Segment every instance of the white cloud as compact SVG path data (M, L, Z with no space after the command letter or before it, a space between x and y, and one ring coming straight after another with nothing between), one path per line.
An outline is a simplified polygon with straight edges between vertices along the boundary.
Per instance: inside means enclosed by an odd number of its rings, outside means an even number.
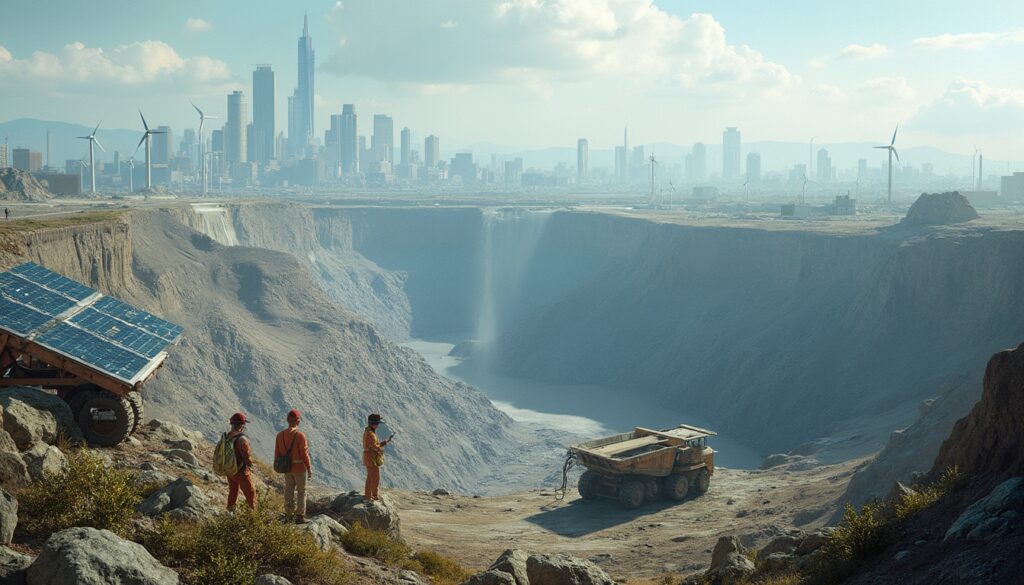
M846 94L837 86L829 84L819 84L811 90L810 95L813 100L828 103L837 103L847 100Z
M459 25L456 21L450 20L446 20L441 23L441 28L446 29L450 29L455 28Z
M110 50L88 47L80 42L69 43L57 54L38 51L24 58L16 58L4 48L0 46L0 85L17 85L21 87L30 82L49 82L57 84L64 90L83 85L98 87L103 85L138 86L158 82L203 84L226 81L232 73L224 62L204 56L183 58L169 45L161 41L148 40L118 46Z
M944 134L963 135L989 133L1018 135L1024 124L1024 89L997 88L976 80L957 79L953 81L939 98L926 106L912 119L909 127L916 129Z
M838 58L842 60L857 60L874 59L884 56L889 53L889 49L884 45L876 43L870 45L850 44L843 48L838 54Z
M1012 29L1004 32L988 32L952 34L948 33L929 37L918 38L912 41L912 46L919 49L930 50L958 49L967 50L976 50L995 45L1024 44L1024 29Z
M910 101L914 96L914 92L904 77L880 77L863 82L857 89L857 94L867 102L879 105L895 105Z
M532 86L578 81L590 83L603 81L653 88L671 87L693 91L766 92L798 83L798 79L780 64L770 61L752 47L728 43L723 26L709 14L695 14L683 19L661 10L650 0L441 0L411 4L397 0L350 0L334 8L327 19L344 42L324 67L334 74L368 77L389 82L427 84L507 83ZM458 27L437 27L437 14L460 14ZM416 39L415 58L410 58L407 40ZM400 9L406 17L396 20L393 15Z
M190 17L185 21L185 30L192 32L206 32L212 29L212 24L208 21L202 18Z

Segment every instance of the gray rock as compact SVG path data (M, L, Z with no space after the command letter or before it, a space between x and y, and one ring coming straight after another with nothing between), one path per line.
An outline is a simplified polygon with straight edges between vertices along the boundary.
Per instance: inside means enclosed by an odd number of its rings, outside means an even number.
M194 446L202 443L203 438L200 432L188 430L174 423L163 421L156 419L152 419L146 424L145 431L147 438L157 441L162 441L169 446L184 440L190 441Z
M711 568L705 573L705 578L718 585L729 585L743 581L752 575L755 571L755 564L744 554L746 551L735 536L722 536L717 542L712 554Z
M508 549L503 552L489 568L489 570L495 570L509 574L517 585L530 585L527 570L528 553L517 549Z
M764 470L765 470L790 464L803 460L802 456L777 453L767 456L758 468Z
M27 585L176 585L180 582L177 574L154 559L141 545L123 539L108 531L81 527L64 530L51 535L40 554L28 569Z
M599 567L592 562L563 554L545 555L529 555L526 562L529 585L615 585L614 581Z
M946 532L944 540L961 539L974 534L974 540L986 540L994 537L1010 528L1013 516L1006 518L1001 517L1004 513L1013 512L1018 514L1024 510L1024 477L1015 477L1005 481L995 488L986 496L974 502L962 513Z
M777 573L790 570L796 566L796 557L791 554L776 552L764 556L763 559L759 554L759 559L763 571L770 573Z
M18 503L14 496L0 488L0 544L7 545L11 543L18 520Z
M185 450L190 452L194 450L195 447L192 441L188 439L183 439L170 443L170 447L173 449Z
M517 585L515 579L508 573L497 570L489 570L472 575L468 580L464 581L461 585Z
M155 492L137 506L137 510L147 516L154 517L164 514L169 514L171 518L186 520L198 520L209 517L217 513L217 509L206 494L186 478L179 478Z
M145 469L137 473L137 485L155 484L162 488L175 481L175 477L165 472L154 469Z
M19 454L10 452L0 452L0 485L4 488L18 488L28 484L31 480L26 466L23 460Z
M799 534L794 535L786 535L775 538L760 550L757 555L758 559L762 559L776 553L793 554L801 543L803 536Z
M440 488L433 490L432 495L437 496L450 496L451 494L449 490L441 488Z
M174 448L176 449L168 449L161 452L162 455L168 459L176 459L193 466L197 465L198 461L194 454L190 451Z
M312 535L318 547L323 551L330 551L335 547L340 545L340 540L349 530L325 513L309 518L306 523L299 526L299 529Z
M901 550L894 555L893 559L897 561L900 561L907 557L910 554L908 550Z
M0 583L7 585L25 585L27 577L27 570L34 560L31 556L23 554L5 547L0 547Z
M923 193L910 208L902 222L913 225L946 225L964 222L979 218L977 212L966 197L957 191L956 192L934 193Z
M58 475L67 469L68 461L64 454L55 446L39 443L21 455L31 479L36 481L41 480L48 475Z
M426 585L422 578L415 571L409 570L402 570L399 574L399 583L413 585Z
M285 578L280 576L269 574L265 574L256 577L253 585L293 585L292 582Z
M835 529L831 527L826 527L805 536L798 546L794 553L800 556L806 555L821 548Z
M0 451L17 452L18 448L15 442L11 436L6 430L0 429ZM0 420L2 420L2 415L0 415Z
M11 388L0 391L0 406L3 410L3 427L11 436L19 450L27 450L37 443L55 444L62 435L73 441L81 441L81 433L74 421L70 408L60 397L32 388Z
M330 505L330 510L344 521L349 527L358 523L367 528L384 532L393 539L400 540L400 519L397 511L397 507L388 495L382 495L380 501L374 502L369 502L363 499L362 495L354 491L337 495Z

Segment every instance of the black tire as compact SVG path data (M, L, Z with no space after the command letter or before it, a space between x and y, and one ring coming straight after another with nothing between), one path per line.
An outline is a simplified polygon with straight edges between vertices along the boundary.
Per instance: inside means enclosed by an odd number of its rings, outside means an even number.
M78 423L84 437L90 444L108 447L117 445L126 439L130 434L134 424L134 413L131 403L126 399L104 390L88 392L83 402L78 415Z
M701 469L695 476L693 483L693 487L698 495L701 495L707 492L710 486L710 475L706 469Z
M144 420L144 403L143 398L140 392L136 391L128 393L127 398L132 408L134 418L130 434L134 435L138 429L142 424Z
M689 481L686 475L682 474L674 474L665 478L665 494L666 498L677 501L685 500L689 492Z
M71 395L67 401L74 420L77 421L82 405L88 397L92 394L93 390L77 390Z
M662 497L662 488L661 481L657 478L651 477L644 480L645 492L645 497L647 501L656 501Z
M642 482L630 480L624 483L620 489L619 494L619 498L623 505L628 509L637 509L643 505L645 498L646 490Z
M598 498L598 484L601 479L600 475L594 471L586 470L580 477L578 481L578 491L582 500L593 500Z

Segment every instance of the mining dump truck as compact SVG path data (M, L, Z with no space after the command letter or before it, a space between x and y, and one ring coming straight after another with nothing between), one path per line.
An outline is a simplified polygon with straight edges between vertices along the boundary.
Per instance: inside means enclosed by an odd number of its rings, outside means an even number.
M142 387L160 369L167 357L167 349L179 341L183 328L32 263L25 263L0 274L0 387L33 386L52 391L66 401L86 440L95 445L112 446L124 441L144 421Z
M587 468L579 479L578 490L582 500L593 500L601 497L615 499L631 510L661 498L679 501L691 495L700 495L708 490L714 470L714 452L707 444L707 438L717 434L709 430L687 425L680 425L674 428L659 431L638 427L633 431L573 445L570 449L570 456Z

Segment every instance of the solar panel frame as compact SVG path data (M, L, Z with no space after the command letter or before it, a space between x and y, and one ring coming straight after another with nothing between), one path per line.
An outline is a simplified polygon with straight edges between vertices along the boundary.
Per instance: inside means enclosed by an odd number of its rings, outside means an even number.
M0 295L0 328L6 329L18 336L24 337L50 321L51 317L23 304L15 302L4 295Z
M140 328L170 343L176 342L183 331L181 327L112 297L104 296L99 299L92 305L96 310Z
M9 272L33 283L44 287L61 294L76 301L82 301L99 292L96 290L80 283L44 268L34 263L26 263L13 268Z
M14 274L8 273L0 273L0 289L6 296L19 303L31 307L54 318L75 306L77 302L70 298L58 293L54 292Z
M128 349L141 354L149 358L155 357L167 347L168 342L163 339L92 308L88 307L69 318L68 322L99 337L115 342Z
M146 370L150 363L150 359L114 344L89 332L65 322L61 322L44 332L33 340L40 345L71 357L100 371L127 382L134 382L137 375Z

